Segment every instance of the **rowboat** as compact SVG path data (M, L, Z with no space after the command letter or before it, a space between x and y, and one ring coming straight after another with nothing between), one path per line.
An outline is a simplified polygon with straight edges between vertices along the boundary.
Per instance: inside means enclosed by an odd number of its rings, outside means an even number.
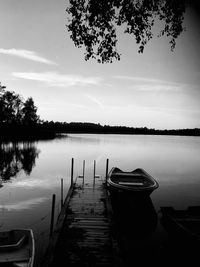
M116 191L125 192L129 192L133 193L138 196L148 196L159 186L156 180L152 177L144 170L140 168L138 168L131 172L124 172L118 168L117 167L113 167L108 175L107 183L109 188L112 190Z
M175 237L177 237L182 240L185 240L189 244L193 243L193 244L197 243L200 244L200 206L191 206L184 210L176 210L172 207L161 207L162 219L162 223L166 230L170 233Z
M17 229L13 230L4 232L0 232L0 266L4 266L27 267L33 267L34 257L35 253L35 249L33 233L31 229Z

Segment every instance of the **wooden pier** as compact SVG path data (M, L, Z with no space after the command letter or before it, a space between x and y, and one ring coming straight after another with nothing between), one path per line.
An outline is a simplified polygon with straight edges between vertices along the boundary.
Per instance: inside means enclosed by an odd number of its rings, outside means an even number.
M96 176L94 172L94 177L87 181L84 176L85 175L77 177L76 181L71 188L65 201L62 212L58 221L57 228L53 235L44 266L93 266L91 267L100 266L120 266L120 261L118 255L118 249L113 234L111 213L112 211L107 192L101 176Z
M54 228L55 195L53 195L52 202L52 209L50 229L50 242L44 260L40 263L40 267L62 267L66 266L71 267L77 266L86 267L112 267L120 267L145 266L149 265L158 266L169 266L172 262L178 265L187 263L193 266L198 260L198 253L191 251L181 245L178 239L177 241L168 237L159 224L158 216L150 197L139 199L139 200L130 194L120 196L120 194L113 194L109 195L105 182L101 177L96 175L96 163L94 160L94 170L93 177L85 177L85 160L83 163L83 174L74 181L73 176L73 166L74 162L72 158L71 179L71 185L67 195L63 204L63 181L61 178L61 202L62 208ZM106 165L106 178L108 171L108 159Z

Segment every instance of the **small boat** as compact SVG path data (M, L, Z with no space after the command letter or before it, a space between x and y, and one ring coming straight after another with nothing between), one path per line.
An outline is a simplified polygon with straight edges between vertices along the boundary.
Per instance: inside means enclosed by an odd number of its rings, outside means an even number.
M176 238L177 237L181 240L185 240L189 244L196 244L196 243L200 244L200 206L191 206L184 210L176 210L172 207L161 207L162 218L161 221L166 230ZM192 241L190 242L187 241Z
M118 168L114 167L113 167L108 175L107 183L110 189L116 191L127 192L131 192L138 196L148 196L159 186L156 180L152 177L144 170L140 168L138 168L131 172L124 172Z
M12 267L10 266L17 267L33 267L34 258L35 252L35 247L33 233L31 229L15 229L17 230L13 230L4 232L0 232L0 266L7 266Z

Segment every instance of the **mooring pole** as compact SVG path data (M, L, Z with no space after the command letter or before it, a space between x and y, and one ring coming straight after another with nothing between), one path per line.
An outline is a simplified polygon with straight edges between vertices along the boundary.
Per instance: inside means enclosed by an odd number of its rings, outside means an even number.
M73 184L73 179L74 165L74 158L72 158L71 165L71 187Z
M85 159L83 162L83 183L84 185L84 181L85 171Z
M95 180L96 167L96 161L94 159L94 177L93 177Z
M63 205L63 178L61 178L61 208Z
M108 172L109 163L109 159L107 159L106 162L106 183L107 185Z
M52 199L52 206L51 215L50 230L50 237L51 237L53 233L54 224L54 220L55 208L55 204L56 196L57 195L53 194Z
M94 166L93 179L93 189L94 191L95 183L95 179L96 165L96 161L94 159Z

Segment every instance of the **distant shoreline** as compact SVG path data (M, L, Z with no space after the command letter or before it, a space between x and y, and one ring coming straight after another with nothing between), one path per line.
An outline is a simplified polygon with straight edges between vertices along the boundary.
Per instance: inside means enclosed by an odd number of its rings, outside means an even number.
M166 134L156 133L152 134L146 133L148 134L140 133L116 133L112 132L110 133L106 133L90 132L66 132L68 133L62 132L64 133L58 133L62 135L63 134L67 134L65 135L72 134L94 134L111 135L143 135L160 136L183 136L200 137L200 134L196 135L198 134L192 134L194 135L190 134L191 135L187 134Z
M19 126L12 125L0 126L0 142L9 141L32 141L54 139L60 136L61 138L63 134L112 134L119 135L117 134L128 135L158 135L181 136L200 136L200 128L190 129L178 129L166 130L149 129L146 127L137 128L122 126L110 126L91 123L63 123L45 122L47 123L38 124L30 126Z

